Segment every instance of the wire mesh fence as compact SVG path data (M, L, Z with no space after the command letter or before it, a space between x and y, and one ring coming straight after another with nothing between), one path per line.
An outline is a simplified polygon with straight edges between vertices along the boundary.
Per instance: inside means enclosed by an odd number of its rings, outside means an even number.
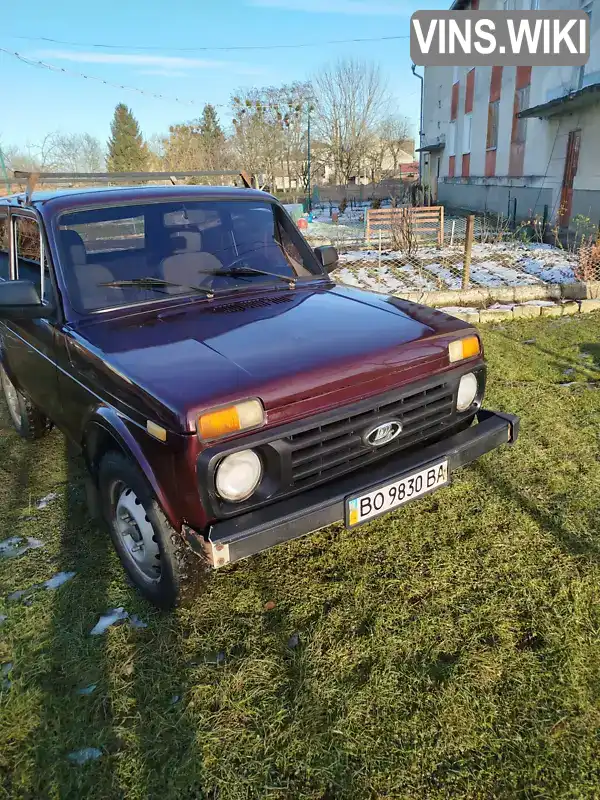
M509 218L493 215L472 216L446 213L438 208L427 208L422 215L409 208L387 209L388 214L379 216L380 224L372 223L380 211L358 206L328 212L327 207L314 209L313 221L304 232L312 245L330 243L338 248L341 264L335 276L342 282L386 292L423 290L428 291L477 287L540 285L547 283L567 283L589 279L586 275L600 273L600 247L584 249L580 241L566 248L560 240L547 244L547 231L533 221L514 227Z

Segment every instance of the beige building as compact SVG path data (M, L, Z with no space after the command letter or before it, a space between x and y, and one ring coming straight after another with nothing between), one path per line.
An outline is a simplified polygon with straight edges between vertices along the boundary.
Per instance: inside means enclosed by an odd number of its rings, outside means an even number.
M573 226L578 214L597 224L600 216L600 0L479 0L479 10L584 9L591 15L591 57L586 67L518 67L458 68L426 67L424 74L422 158L424 180L431 184L440 201L453 207L515 215L520 219L543 214L547 205L549 218L562 227ZM452 7L458 10L477 7L477 0L456 0Z

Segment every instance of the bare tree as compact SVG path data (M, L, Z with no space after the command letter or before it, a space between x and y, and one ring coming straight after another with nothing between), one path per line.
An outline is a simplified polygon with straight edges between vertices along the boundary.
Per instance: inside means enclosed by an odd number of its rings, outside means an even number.
M5 155L7 165L13 169L21 169L31 171L97 172L102 171L105 161L105 157L99 140L89 134L67 134L59 132L53 132L46 135L38 143L29 143L23 148L11 147L6 150Z
M232 145L240 164L258 178L259 182L274 189L277 177L287 178L287 188L295 186L297 190L303 182L306 158L307 117L312 95L311 85L303 82L294 84L239 91L231 100L234 131L232 139Z
M232 98L233 122L234 132L232 145L243 167L254 175L257 187L262 188L268 186L274 189L276 173L282 162L283 138L281 126L277 122L277 110L272 107L267 96L268 90L252 89L237 94Z
M51 147L50 162L53 169L68 172L101 172L105 165L105 155L99 140L89 134L73 134L53 133L51 137Z
M167 168L165 164L165 143L169 137L163 134L152 134L146 141L148 152L148 167L149 171L166 171Z
M163 141L163 163L166 170L180 171L201 170L205 167L205 156L199 129L198 121L173 125L169 129L169 135Z
M367 154L377 126L383 118L389 96L386 83L377 65L347 58L325 68L316 77L314 83L317 113L317 131L319 138L327 147L329 158L338 182L347 183L352 176L358 174Z
M390 168L395 174L400 167L402 156L406 153L414 158L414 140L410 139L411 126L408 118L401 116L392 115L384 117L379 126L378 133L379 138L385 145L386 154L391 162Z

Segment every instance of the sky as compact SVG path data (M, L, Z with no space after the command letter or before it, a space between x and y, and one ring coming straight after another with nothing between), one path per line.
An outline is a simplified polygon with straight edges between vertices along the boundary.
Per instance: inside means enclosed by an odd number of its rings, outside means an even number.
M421 83L412 75L408 41L410 15L419 8L448 8L451 3L438 0L244 0L104 0L86 3L82 0L29 0L3 5L0 39L0 54L0 145L4 147L39 142L45 134L55 131L89 133L106 142L115 105L123 101L132 108L146 137L167 132L169 125L199 117L206 102L216 105L224 126L229 122L228 100L238 88L274 85L308 79L321 67L340 58L353 57L378 62L388 82L394 100L392 111L409 117L417 134ZM309 44L313 46L298 49L220 50L216 48ZM323 44L335 40L395 37L407 38L339 44ZM16 58L12 53L53 66L53 70L26 64ZM91 78L142 90L148 94L106 85ZM84 73L88 80L72 73Z

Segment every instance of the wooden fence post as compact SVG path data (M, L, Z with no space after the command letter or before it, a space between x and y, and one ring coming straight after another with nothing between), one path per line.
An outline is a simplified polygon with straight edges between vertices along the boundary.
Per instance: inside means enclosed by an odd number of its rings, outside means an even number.
M468 290L470 283L470 273L472 249L474 234L474 227L475 219L474 215L469 215L466 220L465 254L464 257L464 267L462 285L462 290Z

